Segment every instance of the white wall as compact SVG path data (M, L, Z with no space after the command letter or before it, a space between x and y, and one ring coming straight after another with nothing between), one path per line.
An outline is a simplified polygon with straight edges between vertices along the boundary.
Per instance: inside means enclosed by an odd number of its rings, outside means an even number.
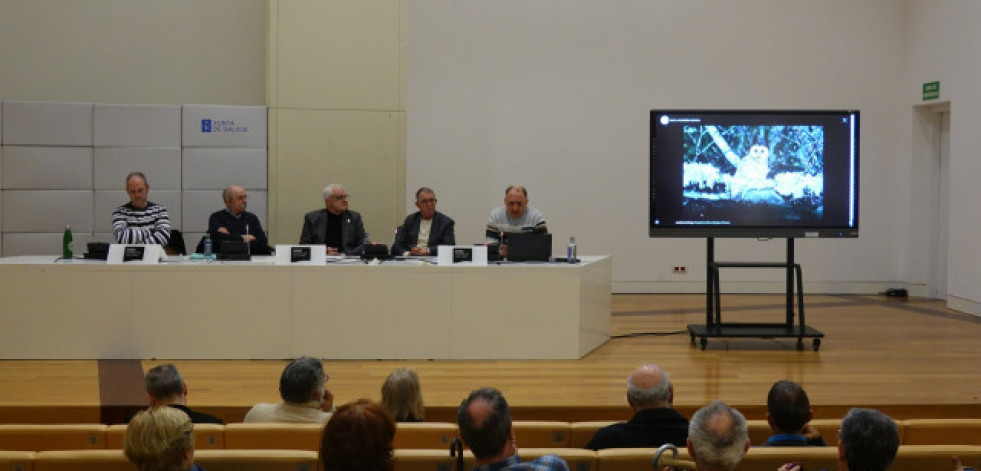
M511 182L528 186L531 203L544 212L557 241L557 252L568 235L577 235L580 253L608 253L614 256L614 289L634 291L704 291L705 240L649 238L647 226L649 109L655 108L858 108L862 112L860 239L800 241L795 245L809 289L834 292L872 292L901 280L905 238L909 215L898 202L907 199L905 186L895 184L897 176L908 174L910 108L900 99L905 75L905 7L894 0L853 1L849 0L702 2L551 0L523 2L433 0L411 4L408 17L407 194L424 184L436 188L442 211L456 218L459 242L480 241L487 212L502 202L504 188ZM784 241L722 240L716 242L717 260L782 260ZM740 272L749 283L728 285L733 289L781 288L782 271ZM689 275L671 274L676 265L687 265Z
M981 80L981 67L977 59L981 44L981 32L977 27L981 14L981 3L964 0L908 0L908 54L911 73L904 88L904 102L914 104L921 102L922 83L940 80L941 84L939 101L950 101L950 159L948 251L950 255L947 262L948 302L951 307L981 315L981 246L978 242L978 233L981 229L981 211L978 207L978 179L981 174L981 161L978 157L977 131L981 126L981 100L976 89ZM913 194L912 199L917 199L920 195Z

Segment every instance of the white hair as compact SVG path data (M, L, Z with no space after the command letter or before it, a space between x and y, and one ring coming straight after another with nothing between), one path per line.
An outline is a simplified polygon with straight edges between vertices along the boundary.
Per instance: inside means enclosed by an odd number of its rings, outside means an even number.
M333 194L335 190L344 189L343 185L335 183L327 184L323 189L323 195L324 199L326 199Z

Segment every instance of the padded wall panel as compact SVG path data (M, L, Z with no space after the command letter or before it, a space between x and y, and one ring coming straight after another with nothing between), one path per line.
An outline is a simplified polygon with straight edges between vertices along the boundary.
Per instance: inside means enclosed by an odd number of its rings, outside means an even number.
M181 147L181 107L176 105L137 105L115 104L95 104L93 108L93 146L150 147Z
M184 105L182 117L182 141L184 147L231 147L266 148L267 138L267 107L258 106Z
M3 242L3 250L4 256L32 255L44 255L61 256L61 246L63 238L63 232L55 233L9 233L4 235ZM75 256L82 256L87 250L87 244L95 239L91 234L76 232L73 227L73 248Z
M94 190L94 216L93 233L112 233L112 214L116 207L125 204L130 200L124 190ZM157 190L153 187L149 194L148 200L163 205L167 208L172 228L182 230L181 219L181 199L179 191L171 190Z
M91 147L56 147L34 146L4 146L3 154L0 158L2 173L3 189L58 189L71 190L92 189L93 160Z
M225 207L221 197L222 190L184 190L183 199L184 229L189 232L203 232L207 230L208 220L211 214ZM255 191L248 189L248 211L256 214L263 226L263 230L268 234L268 229L266 221L267 207L267 193L263 191ZM299 233L295 238L299 240Z
M91 233L93 229L93 190L3 190L2 206L3 230L8 234L13 232L28 233L62 233L66 225L71 225L74 232L83 233Z
M92 103L41 102L3 102L3 145L92 146Z
M125 177L132 171L141 171L147 176L151 189L151 193L157 190L179 190L181 186L181 148L100 147L96 147L93 154L94 166L94 189L99 190L125 190Z
M267 188L267 149L235 148L184 148L182 156L182 185L185 190L223 189L232 184L243 186L248 190L256 189L263 190Z

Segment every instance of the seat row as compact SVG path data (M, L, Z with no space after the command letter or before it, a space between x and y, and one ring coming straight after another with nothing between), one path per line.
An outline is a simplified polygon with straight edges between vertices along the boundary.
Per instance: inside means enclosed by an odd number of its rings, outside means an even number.
M126 425L80 424L0 424L0 450L15 450L26 451L122 449ZM232 423L227 425L195 424L196 449L201 450L244 450L253 449L318 450L322 424L272 424ZM981 445L981 419L909 419L897 421L902 445ZM610 421L568 422L555 421L515 421L514 426L519 446L537 448L583 448L599 428L614 423ZM445 422L426 422L422 423L398 423L394 443L395 449L447 449L452 439L458 435L457 424ZM810 423L821 432L828 445L834 445L841 419L819 419ZM765 420L749 420L750 441L754 444L763 444L771 433Z
M23 471L137 471L120 450L63 450L34 452L16 451L0 451L0 469ZM317 469L317 452L300 450L200 450L195 452L195 462L211 471L312 471ZM523 459L533 459L545 454L556 454L567 461L572 471L651 471L654 449L615 449L596 451L571 448L520 448L519 452ZM741 463L736 467L736 471L775 471L779 465L792 461L800 463L807 470L835 469L837 464L837 447L788 447L784 448L751 448ZM895 461L888 469L891 471L951 470L951 455L960 456L965 466L981 467L981 446L947 445L901 445ZM414 450L396 449L394 453L395 471L452 471L456 463L446 450ZM464 454L463 469L472 469L474 463L473 456L467 450ZM677 458L688 459L687 453L683 449Z

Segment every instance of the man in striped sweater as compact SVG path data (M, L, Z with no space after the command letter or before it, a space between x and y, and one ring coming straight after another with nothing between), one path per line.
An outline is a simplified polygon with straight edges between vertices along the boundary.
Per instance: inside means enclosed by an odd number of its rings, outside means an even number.
M155 244L166 245L170 237L171 228L168 214L165 207L147 200L150 187L145 176L142 172L132 172L126 178L126 191L130 198L130 202L115 209L113 213L113 230L116 243L125 244Z

